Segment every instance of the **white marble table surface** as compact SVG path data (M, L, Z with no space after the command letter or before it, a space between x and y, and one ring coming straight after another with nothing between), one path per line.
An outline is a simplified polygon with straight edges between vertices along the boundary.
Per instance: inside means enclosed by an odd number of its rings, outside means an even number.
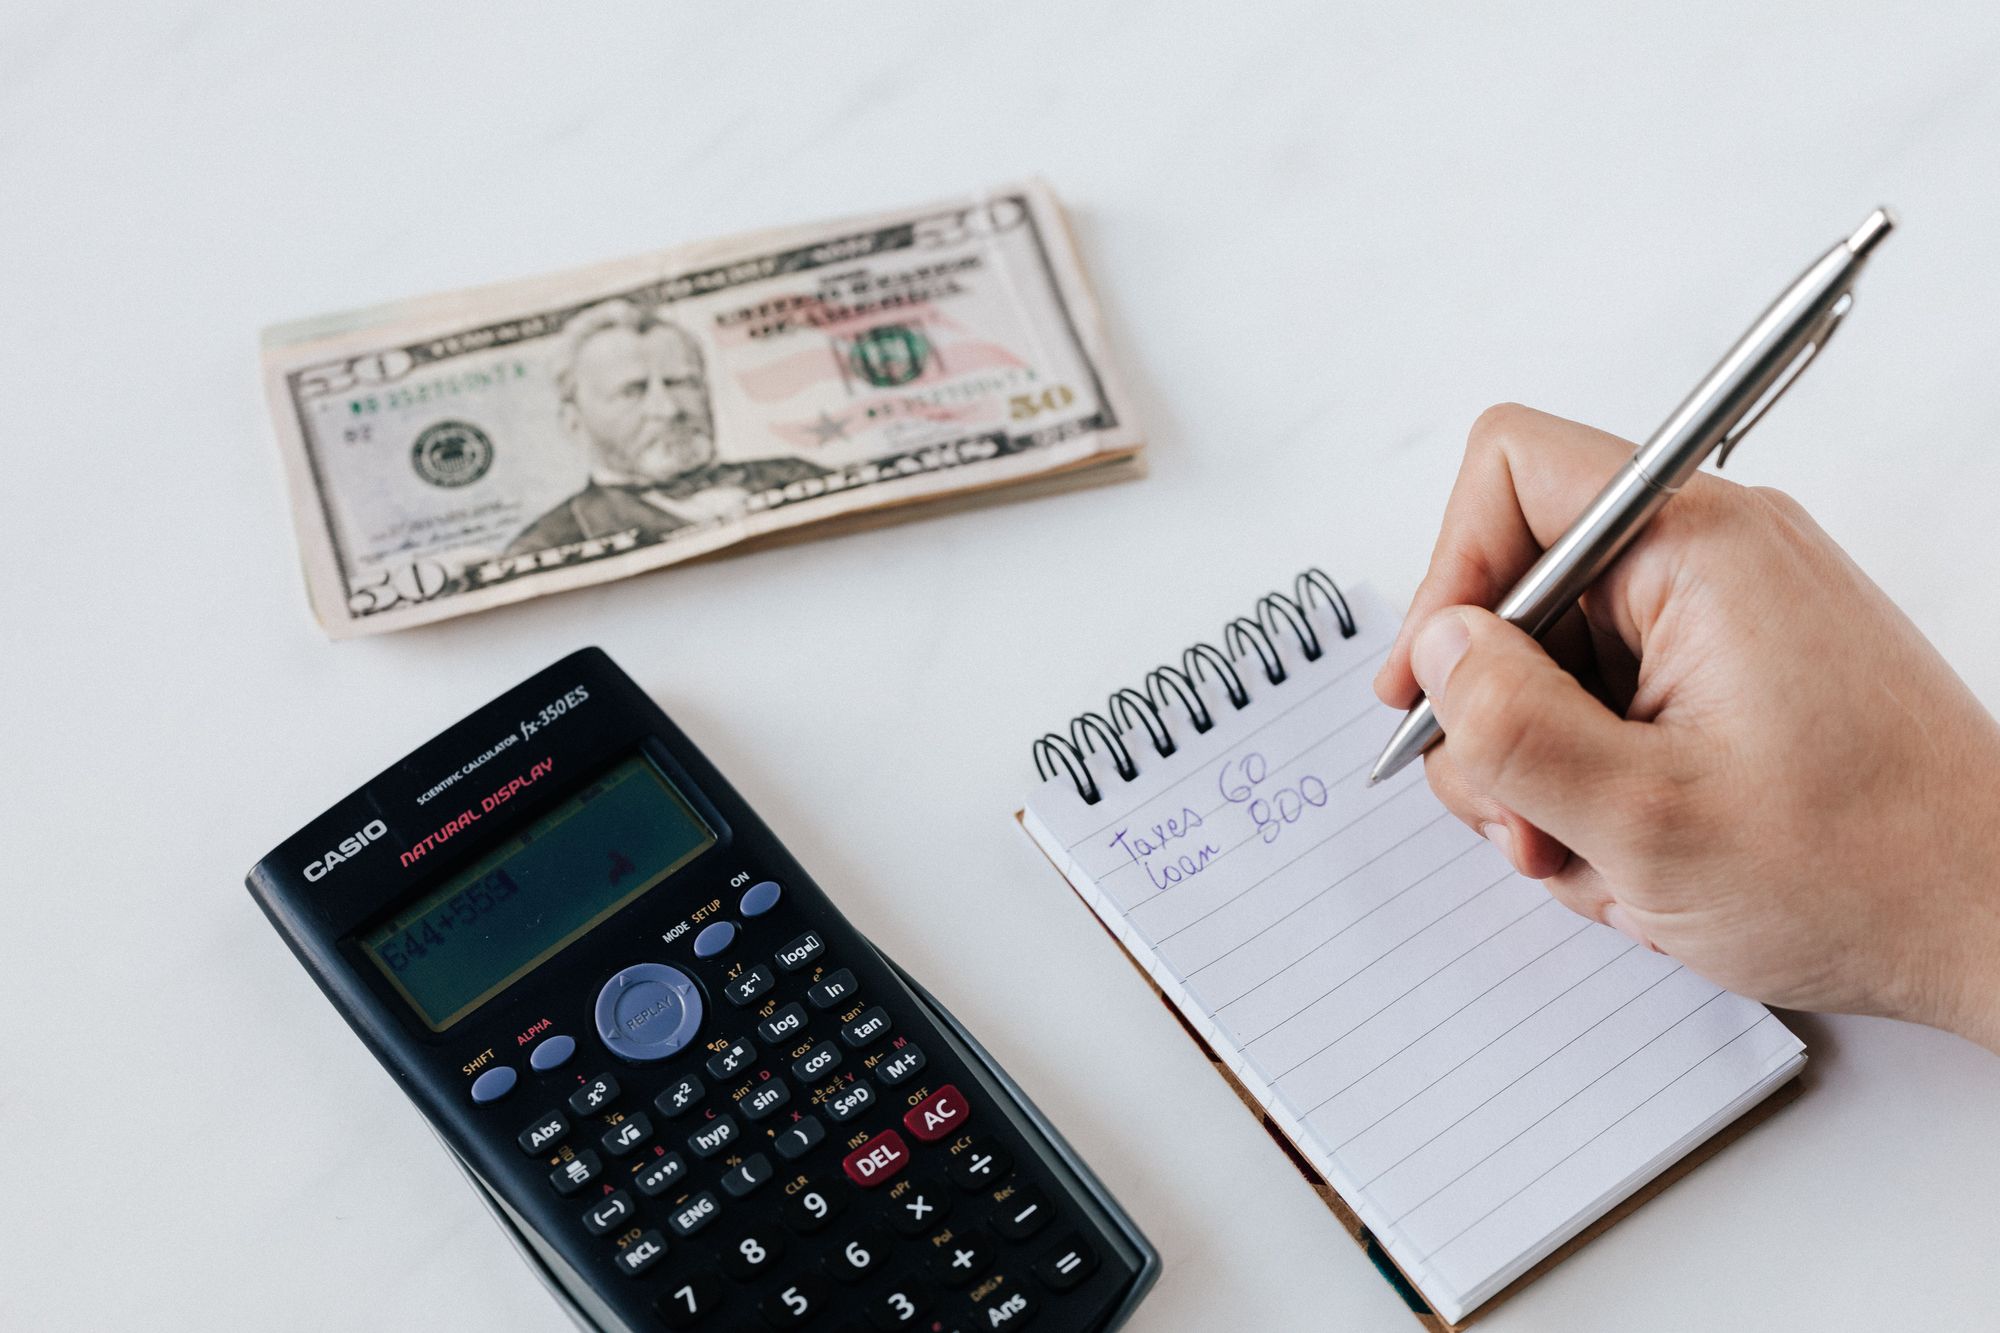
M1989 704L2000 705L2000 392L2000 9L1972 2L1915 9L1702 3L1614 21L1613 6L1090 5L56 5L27 0L0 10L0 532L10 556L0 583L0 1021L0 1325L10 1329L557 1329L559 1318L403 1101L252 908L240 876L273 842L462 711L579 644L603 644L694 734L866 929L981 1032L1161 1245L1168 1269L1134 1330L1413 1329L1407 1314L1008 819L1030 777L1028 741L1310 562L1405 598L1421 570L1467 425L1485 404L1512 397L1631 434L1647 431L1773 291L1879 201L1904 210L1845 334L1731 468L1796 493L1923 625ZM1149 480L647 577L397 636L331 645L309 621L254 360L264 323L756 227L933 198L1038 172L1066 195L1151 434ZM1494 1315L1490 1330L1963 1327L1988 1317L2000 1224L2000 1061L1956 1039L1883 1021L1801 1018L1815 1056L1805 1097Z

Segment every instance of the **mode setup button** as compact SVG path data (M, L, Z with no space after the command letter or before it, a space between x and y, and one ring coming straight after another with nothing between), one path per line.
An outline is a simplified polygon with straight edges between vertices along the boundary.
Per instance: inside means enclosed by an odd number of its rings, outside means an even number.
M627 1060L643 1063L667 1059L689 1046L699 1029L703 1014L701 995L692 978L677 968L661 963L640 963L620 970L605 983L596 1000L594 1017L597 1034L609 1050Z

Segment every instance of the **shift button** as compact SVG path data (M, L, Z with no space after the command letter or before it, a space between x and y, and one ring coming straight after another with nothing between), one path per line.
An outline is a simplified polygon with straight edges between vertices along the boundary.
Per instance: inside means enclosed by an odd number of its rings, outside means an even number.
M513 1090L518 1078L516 1071L510 1066L498 1066L481 1073L471 1086L471 1098L477 1104L487 1104L500 1100Z

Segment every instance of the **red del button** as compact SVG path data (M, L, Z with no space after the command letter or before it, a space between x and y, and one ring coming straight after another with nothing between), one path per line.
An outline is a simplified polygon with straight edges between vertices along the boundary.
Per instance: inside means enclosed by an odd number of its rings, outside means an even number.
M929 1142L937 1140L959 1128L969 1116L969 1106L954 1085L945 1085L905 1114L904 1121L906 1127L922 1141Z
M899 1173L909 1160L909 1151L902 1137L895 1130L885 1130L867 1141L843 1160L843 1170L858 1186L869 1187L880 1185Z

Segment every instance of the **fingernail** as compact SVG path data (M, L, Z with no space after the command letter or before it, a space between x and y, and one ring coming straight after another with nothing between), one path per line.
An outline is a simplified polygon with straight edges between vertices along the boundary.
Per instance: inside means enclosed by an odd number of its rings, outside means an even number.
M1512 864L1516 864L1514 841L1512 831L1506 824L1498 822L1491 822L1480 825L1479 833L1488 841Z
M1442 694L1450 674L1469 646L1469 629L1462 616L1454 612L1439 614L1423 627L1412 645L1411 664L1413 673L1427 695L1435 701Z
M1648 948L1654 947L1627 910L1620 904L1613 902L1606 906L1603 919L1605 923L1639 944Z

